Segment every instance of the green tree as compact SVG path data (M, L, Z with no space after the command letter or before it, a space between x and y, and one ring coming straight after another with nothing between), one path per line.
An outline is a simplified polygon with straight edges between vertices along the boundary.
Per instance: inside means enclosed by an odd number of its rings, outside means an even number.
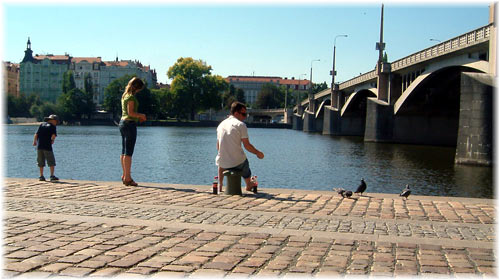
M200 97L201 109L207 109L212 108L214 109L219 107L222 101L222 96L221 92L225 91L228 87L228 83L226 82L224 78L218 75L212 76L213 75L208 75L202 79L202 90L201 88L202 93Z
M241 88L237 88L236 91L236 99L241 102L244 103L246 103L245 95L243 90Z
M237 101L236 94L236 89L234 85L230 84L228 88L222 95L222 107L226 109L230 109L230 104L231 106L232 102Z
M128 83L128 81L134 76L126 75L113 81L105 88L103 106L106 111L111 112L114 118L121 115L121 98L126 86Z
M87 114L88 110L88 105L86 101L85 93L78 88L74 88L58 97L57 105L59 106L62 111L62 115L69 120L80 120L83 114Z
M43 121L44 117L54 114L60 115L62 116L60 108L55 104L51 102L43 102L45 103L39 105L37 104L32 105L30 109L30 111L31 115L37 119L37 121Z
M319 93L320 92L328 88L328 86L326 82L322 82L324 83L318 84L313 83L313 91L312 89L313 94Z
M176 97L167 87L162 89L151 89L151 93L157 105L156 113L158 119L166 119L169 117L174 117L177 115L175 111L176 105Z
M383 57L382 61L385 63L389 62L388 61L388 57L386 52L385 51Z
M278 108L281 106L281 101L284 100L284 93L276 85L269 83L265 83L262 87L257 97L256 103L256 107L261 109L265 109Z
M304 91L293 91L290 93L289 91L288 95L290 99L287 105L289 105L289 107L293 107L295 106L304 100L308 98L308 93Z
M240 101L238 102L246 103L246 102L243 89L237 88L231 84L225 92L223 93L222 98L223 104L224 104L223 108L228 109L230 109L231 104L235 101Z
M88 73L86 73L84 79L84 94L83 98L84 108L84 114L86 114L89 120L91 118L91 114L95 111L96 106L93 100L93 94L94 96L93 89L93 85L91 75Z
M67 71L63 74L63 78L62 89L63 93L66 93L75 88L76 88L75 82L74 80L74 76L72 71Z
M176 97L177 103L183 107L177 108L178 113L178 117L182 117L189 116L190 119L194 119L194 114L200 110L217 107L220 100L212 101L211 99L216 95L220 95L222 90L224 90L227 86L222 78L213 78L211 75L211 67L201 60L195 60L190 57L185 58L180 57L174 65L170 67L167 73L168 77L173 80L171 86L171 90Z
M21 94L18 96L9 95L8 93L7 100L7 114L11 117L32 117L32 114L30 113L30 109L33 105L37 105L42 104L38 95L34 95L26 96L25 94Z
M136 97L138 101L139 104L138 111L147 115L149 120L150 119L154 119L157 113L157 103L148 87L146 86L144 89L137 93L136 92Z

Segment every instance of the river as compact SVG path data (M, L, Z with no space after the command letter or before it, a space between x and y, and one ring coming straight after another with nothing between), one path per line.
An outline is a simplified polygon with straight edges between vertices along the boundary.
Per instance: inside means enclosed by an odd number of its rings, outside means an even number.
M252 154L247 153L253 173L258 176L260 189L264 192L266 187L317 190L328 190L338 187L354 190L363 177L367 183L367 192L398 193L409 183L413 194L424 195L493 198L493 168L461 165L454 165L455 148L365 142L359 137L336 137L287 129L249 128L250 142L266 155L262 161ZM209 188L216 173L215 159L216 153L216 128L172 127L139 127L137 144L133 158L132 175L137 182L148 182L205 185ZM121 151L121 137L117 127L107 126L58 126L58 136L53 147L57 163L56 174L61 180L68 179L108 181L119 181L121 174L119 158ZM36 164L36 151L32 143L37 126L21 125L4 125L7 142L4 147L6 159L5 176L10 177L35 178L39 176ZM47 167L44 175L50 175Z

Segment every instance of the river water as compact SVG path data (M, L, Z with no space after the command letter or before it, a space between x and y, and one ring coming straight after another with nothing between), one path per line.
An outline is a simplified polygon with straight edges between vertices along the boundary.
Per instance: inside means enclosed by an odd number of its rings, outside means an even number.
M413 194L425 195L493 198L493 168L458 165L454 164L455 148L365 142L359 137L336 137L287 129L269 129L249 128L250 142L266 155L262 161L252 154L247 153L253 173L258 176L262 192L266 187L317 190L331 190L334 186L354 190L362 177L368 183L367 192L398 193L409 183ZM148 182L205 185L209 188L216 173L215 159L216 153L216 128L170 127L139 127L137 144L133 158L132 175L137 182ZM110 181L119 181L121 174L119 158L121 151L121 137L117 127L107 126L58 126L58 136L53 147L57 163L56 174L61 180L68 179ZM32 143L37 126L6 125L4 131L7 137L4 149L6 158L5 175L9 177L37 178L36 153ZM44 175L49 175L47 167Z

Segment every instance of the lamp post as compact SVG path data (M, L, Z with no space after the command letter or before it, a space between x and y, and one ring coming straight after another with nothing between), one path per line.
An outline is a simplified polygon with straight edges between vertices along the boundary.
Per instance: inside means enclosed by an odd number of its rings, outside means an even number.
M335 106L338 106L338 98L334 98L335 84L335 77L336 73L335 68L335 64L336 46L336 39L340 37L348 37L348 35L342 34L344 35L339 35L335 36L334 41L333 59L332 74L331 72L332 77L331 92L331 106L333 109L334 105L334 99L336 100L336 102Z
M310 75L309 88L309 106L310 112L314 112L314 109L312 105L313 98L312 87L312 70L313 62L320 61L320 59L315 59L311 61Z
M431 41L435 41L439 43L442 41L440 40L431 38L431 39L428 40Z
M296 104L298 107L300 100L300 88L301 78L302 76L306 76L308 74L303 73L305 74L299 74L299 80L297 94L297 99L296 103L298 104Z

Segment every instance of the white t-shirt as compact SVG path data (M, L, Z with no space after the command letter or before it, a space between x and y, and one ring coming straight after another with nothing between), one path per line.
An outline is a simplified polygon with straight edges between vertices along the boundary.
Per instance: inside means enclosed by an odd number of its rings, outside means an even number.
M219 150L216 159L216 165L222 168L231 168L241 164L247 159L242 147L242 138L248 138L248 130L246 124L235 117L231 115L231 116L221 122L217 128L217 139L219 146Z

